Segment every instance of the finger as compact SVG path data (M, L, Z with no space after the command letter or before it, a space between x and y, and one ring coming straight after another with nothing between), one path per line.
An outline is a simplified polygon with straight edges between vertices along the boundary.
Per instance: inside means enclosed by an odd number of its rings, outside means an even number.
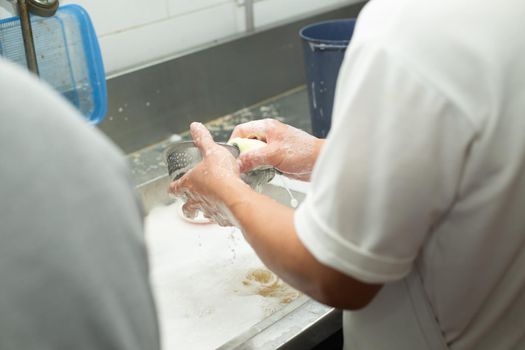
M206 127L202 124L197 122L193 122L190 126L190 131L195 144L200 150L202 155L206 155L208 151L216 145L210 133Z
M225 223L225 219L223 215L219 212L217 211L213 211L215 212L210 213L210 220L219 225L220 226L226 226Z
M255 138L266 142L266 137L268 121L266 120L255 120L257 121L252 121L238 125L234 129L230 137L230 140L237 137L242 138Z
M223 227L227 227L232 226L229 221L222 218L219 218L216 222L219 226Z
M194 219L197 217L200 206L196 203L191 201L187 201L182 207L182 211L184 216L189 219Z
M217 223L218 221L218 217L216 212L214 211L210 211L206 210L208 211L203 212L203 216L211 222L213 223Z
M187 191L188 186L187 183L188 176L192 171L193 170L189 170L185 175L178 180L171 182L169 188L168 192L169 192L176 196L185 196Z
M238 159L238 165L239 163L241 174L254 169L260 166L271 166L273 167L277 165L275 161L276 155L277 150L272 145L261 148L252 150L241 154Z
M181 190L180 180L176 181L174 181L170 183L169 189L169 193L171 193L177 196L181 195L182 194L180 188Z
M219 225L225 227L230 227L235 226L235 225L228 217L224 216L222 216L220 220Z

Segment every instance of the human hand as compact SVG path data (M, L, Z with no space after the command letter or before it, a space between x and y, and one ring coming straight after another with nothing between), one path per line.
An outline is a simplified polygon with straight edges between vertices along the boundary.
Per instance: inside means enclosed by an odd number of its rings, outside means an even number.
M196 217L200 210L205 217L222 226L229 226L233 225L233 219L228 210L224 202L224 196L228 194L227 187L240 185L247 186L240 178L240 173L239 166L235 159L229 151L223 147L215 143L211 135L204 125L200 123L191 123L190 130L193 140L200 151L203 159L200 163L190 170L180 179L171 183L169 191L178 196L185 198L186 202L183 207L183 214L187 217L191 219Z
M323 141L303 131L290 126L273 119L264 119L249 122L236 126L230 138L231 139L238 137L257 139L266 142L268 146L251 150L241 154L238 160L240 171L244 173L260 166L272 166L287 176L296 179L308 181L320 151Z

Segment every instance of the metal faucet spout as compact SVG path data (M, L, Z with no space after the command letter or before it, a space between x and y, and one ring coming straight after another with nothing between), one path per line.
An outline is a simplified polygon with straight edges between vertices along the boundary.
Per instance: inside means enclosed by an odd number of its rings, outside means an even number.
M59 0L27 0L27 5L31 13L43 17L49 17L54 15L58 9L59 5Z

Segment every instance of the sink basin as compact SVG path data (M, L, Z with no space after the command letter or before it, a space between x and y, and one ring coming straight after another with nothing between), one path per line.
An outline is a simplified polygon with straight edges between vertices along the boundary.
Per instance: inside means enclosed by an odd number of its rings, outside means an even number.
M242 327L228 328L229 317L238 318L237 310L227 310L231 297L220 291L224 287L221 280L224 276L218 274L242 263L255 266L261 263L239 233L229 233L223 228L204 228L200 225L193 226L184 226L188 232L183 232L182 223L174 223L182 228L174 231L173 235L180 235L178 242L168 235L168 240L173 239L171 248L167 243L154 242L158 238L147 237L150 247L150 253L152 264L152 284L156 295L165 350L181 348L180 338L184 335L188 337L218 337L215 343L210 343L204 348L235 349L307 349L316 345L341 328L341 313L334 309L318 303L286 286L280 285L290 298L285 302L272 304L270 311L257 318L247 317ZM174 201L166 191L171 181L166 174L136 186L147 214L154 215L162 207L170 206ZM225 298L225 306L217 307L206 305L208 301L205 293L199 301L197 294L204 288L199 288L200 283L195 273L183 276L178 269L183 270L180 260L176 260L181 252L189 256L188 264L182 266L193 266L193 261L201 262L205 259L209 260L207 279L217 278L218 287L209 290L210 297ZM196 248L204 242L211 240L224 233L238 236L234 240L239 253L234 253L233 260L237 259L234 263L221 265L219 260L209 258L210 250ZM290 193L282 186L284 180L291 189L292 196L300 202L304 199L307 186L302 183L276 177L270 184L265 185L262 192L283 204L290 205ZM233 297L246 298L242 316L255 311L253 303L268 303L260 296L242 292L243 285L239 283L239 287L231 288ZM190 293L195 306L181 306L178 302L186 297L179 293ZM217 248L226 254L229 247L219 242L217 246L225 248ZM185 347L199 348L199 346L189 342L184 342ZM216 333L223 329L228 334L225 338ZM188 243L188 239L199 235L204 238L195 238L195 242ZM213 312L218 313L223 312L225 316L215 315L216 319L209 315ZM272 274L263 267L255 270ZM206 229L224 231L207 233ZM190 284L194 289L189 289L181 284ZM148 236L148 220L146 220L146 231ZM184 326L184 332L175 328ZM175 292L175 289L185 289L185 291ZM182 235L190 237L183 241ZM187 316L173 315L177 312ZM193 248L196 253L187 253ZM172 268L171 272L167 272L166 268ZM192 294L186 290L194 290ZM166 301L171 298L173 303Z

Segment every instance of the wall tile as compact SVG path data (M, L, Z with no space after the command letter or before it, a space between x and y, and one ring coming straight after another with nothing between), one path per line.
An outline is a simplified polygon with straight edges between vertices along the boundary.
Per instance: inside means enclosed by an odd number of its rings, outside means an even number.
M204 9L222 4L231 4L235 2L235 0L167 0L169 15L171 16L175 16Z
M151 62L172 56L178 52L192 49L205 44L210 44L217 40L236 34L238 30L235 18L236 12L236 6L232 2L189 14L171 18L138 28L128 30L102 37L100 41L105 61L106 72L113 73L151 63Z
M166 0L149 0L145 1L137 0L60 0L61 5L70 4L79 4L88 11L96 29L98 35L102 36L147 24L164 19L168 17Z
M269 25L295 17L314 12L318 12L324 9L340 5L341 6L359 2L362 0L325 0L321 1L315 0L264 0L255 3L255 25L258 27Z

